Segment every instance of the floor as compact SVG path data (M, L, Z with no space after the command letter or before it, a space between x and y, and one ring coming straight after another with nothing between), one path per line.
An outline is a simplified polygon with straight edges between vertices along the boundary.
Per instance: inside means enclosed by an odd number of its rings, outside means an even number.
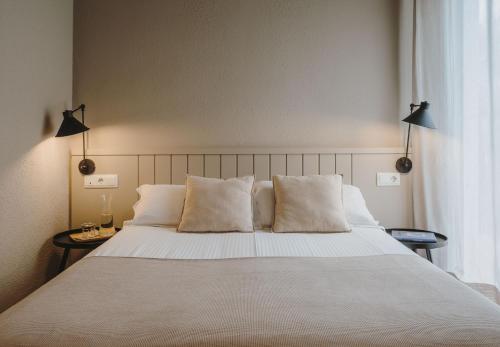
M500 305L500 291L497 290L495 286L487 284L479 283L472 283L462 282L464 283L473 289L480 293L486 297L490 300L499 305ZM459 280L453 273L447 273Z
M500 293L494 286L486 284L474 283L466 283L468 286L479 292L485 296L492 301L500 305Z

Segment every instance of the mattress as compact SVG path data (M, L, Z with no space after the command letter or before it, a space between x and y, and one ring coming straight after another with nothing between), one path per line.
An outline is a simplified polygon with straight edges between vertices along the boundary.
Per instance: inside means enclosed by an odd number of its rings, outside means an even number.
M500 346L500 308L479 294L425 260L410 252L378 228L354 228L352 233L320 235L288 234L283 237L264 231L253 234L177 234L165 228L127 227L115 237L26 298L0 315L0 346L293 346Z

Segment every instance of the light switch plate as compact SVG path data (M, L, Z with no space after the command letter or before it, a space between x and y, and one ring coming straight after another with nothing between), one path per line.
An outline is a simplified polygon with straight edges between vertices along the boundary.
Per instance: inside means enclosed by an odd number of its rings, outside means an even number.
M114 174L99 174L97 175L88 175L84 177L84 187L92 189L92 188L96 189L103 188L118 188L118 175Z
M400 186L401 182L400 177L400 173L396 172L378 172L377 175L377 186Z

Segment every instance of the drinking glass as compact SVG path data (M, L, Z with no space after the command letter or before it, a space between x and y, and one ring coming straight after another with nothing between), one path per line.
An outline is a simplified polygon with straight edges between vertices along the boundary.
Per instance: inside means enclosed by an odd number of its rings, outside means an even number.
M95 236L95 234L96 228L94 223L90 222L85 222L81 224L81 228L82 238L86 240Z

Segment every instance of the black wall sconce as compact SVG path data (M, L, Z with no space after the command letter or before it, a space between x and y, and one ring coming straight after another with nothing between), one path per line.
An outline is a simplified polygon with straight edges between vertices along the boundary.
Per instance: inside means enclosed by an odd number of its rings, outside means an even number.
M87 175L92 174L95 170L95 163L90 159L86 159L86 153L85 132L90 129L85 125L84 118L85 105L81 104L79 107L73 110L65 110L63 113L63 120L59 129L55 137L63 137L72 135L82 133L83 139L83 160L80 161L79 166L79 170L83 175ZM75 118L73 114L79 110L81 110L82 116L82 122Z
M411 125L413 124L424 127L432 129L436 129L436 128L431 118L430 113L428 110L430 105L427 101L423 101L418 105L414 104L410 104L410 115L401 121L409 123L406 147L406 152L405 156L398 159L396 163L396 168L398 172L403 173L408 173L412 168L412 163L408 156L408 150L409 146ZM418 107L418 109L414 111L414 107Z

